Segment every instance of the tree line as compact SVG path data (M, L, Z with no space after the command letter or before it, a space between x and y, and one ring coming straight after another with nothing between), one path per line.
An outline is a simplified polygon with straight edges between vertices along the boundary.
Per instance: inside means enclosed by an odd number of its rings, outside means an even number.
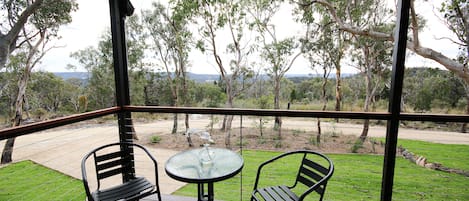
M102 80L97 84L92 84L91 80L95 75L90 74L88 78L71 78L65 79L53 73L40 71L31 73L30 83L26 91L26 101L24 111L24 120L31 121L37 121L106 108L115 105L113 97L114 92L113 83ZM403 112L430 113L463 113L466 104L464 84L454 74L449 71L436 68L408 68L405 73L403 96ZM281 82L283 87L280 93L281 109L312 110L322 110L323 89L323 78L319 76L310 76L306 75L302 77L286 77ZM144 82L138 83L132 82L131 86L145 83L140 86L132 86L132 88L138 88L139 92L135 91L131 92L131 100L133 105L174 106L171 87L166 77L166 73L156 72L146 72ZM188 78L187 101L191 107L224 107L227 96L221 78L214 80L198 81ZM241 108L273 109L273 81L264 75L262 79L256 79L248 90L238 99L234 100L234 107ZM366 97L366 84L362 74L352 74L342 78L342 111L362 111ZM388 70L383 77L384 82L380 83L369 111L386 111L389 93L390 72ZM5 108L0 114L4 125L8 124L14 113L14 96L6 95L15 91L15 86L11 86L6 89L6 94L0 97L0 107ZM338 80L334 77L329 77L325 90L325 98L328 102L325 110L335 110L335 84ZM17 77L11 72L6 73L0 73L0 80L13 79ZM105 94L111 94L107 97L95 95L96 93Z

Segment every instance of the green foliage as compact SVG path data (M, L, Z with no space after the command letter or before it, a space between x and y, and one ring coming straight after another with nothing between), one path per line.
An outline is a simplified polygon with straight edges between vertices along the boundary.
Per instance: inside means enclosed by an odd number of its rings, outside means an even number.
M39 29L48 29L56 32L60 25L71 23L72 19L71 13L78 9L78 4L73 0L44 0L39 9L32 15L31 22Z
M319 145L317 141L317 137L315 136L310 136L309 141L310 144L313 145Z
M257 106L260 110L261 109L267 109L272 108L273 103L273 99L272 95L266 96L264 95L259 98L257 100L256 98Z
M226 100L226 95L219 86L212 83L200 83L195 86L194 93L194 102L199 103L202 105L200 106L209 107L218 107L222 105Z
M465 99L465 92L464 87L460 80L453 74L447 71L429 68L413 68L406 71L406 76L404 80L403 95L405 104L409 104L413 106L413 110L419 112L432 111L432 108L456 108L460 99Z
M152 137L151 135L150 142L155 144L157 143L160 143L161 141L161 137L157 135L153 135Z
M467 21L469 17L468 7L469 1L467 0L448 0L441 3L440 11L443 15L446 22L446 26L456 35L459 41L460 49L460 53L457 59L459 62L467 65L469 54L468 56L469 50L469 37L468 39L469 22Z
M274 143L274 147L277 148L282 148L283 146L282 141L280 140L275 140Z
M359 149L363 148L363 141L359 139L357 139L353 144L351 148L351 153L358 153Z
M63 112L74 112L73 108L70 101L75 98L76 94L75 93L80 91L79 86L73 85L68 82L65 82L62 78L58 77L52 73L46 72L36 72L32 73L30 83L28 86L28 92L27 94L30 106L33 108L41 108L49 112L55 113L59 111L59 108L62 108ZM63 109L64 108L68 108L68 111Z
M245 147L249 144L248 143L247 141L243 141L237 140L239 141L235 141L237 142L235 143L237 147Z

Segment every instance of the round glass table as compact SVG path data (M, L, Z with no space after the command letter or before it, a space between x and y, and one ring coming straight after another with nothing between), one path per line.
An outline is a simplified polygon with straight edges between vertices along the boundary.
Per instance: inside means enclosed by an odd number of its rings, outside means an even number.
M219 148L205 147L203 148L187 150L176 154L168 159L165 166L166 173L172 178L183 182L192 183L198 183L198 201L206 200L210 201L214 201L213 183L233 177L243 169L244 162L241 156L235 152L227 149ZM205 194L204 185L207 184L207 192Z

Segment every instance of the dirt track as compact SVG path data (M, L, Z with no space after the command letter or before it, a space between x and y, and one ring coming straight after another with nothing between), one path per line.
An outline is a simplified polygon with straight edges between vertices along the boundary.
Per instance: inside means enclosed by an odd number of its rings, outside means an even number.
M447 144L469 144L469 134L441 131L422 130L399 128L399 139L406 139L421 140L431 142ZM354 135L358 136L361 134L363 125L358 124L322 122L322 130L325 132L333 132L346 135ZM159 131L163 131L169 132L173 122L170 120L162 120L149 123L137 123L136 128L137 134L145 136ZM283 129L293 129L301 131L317 131L316 120L311 120L300 118L283 118ZM191 119L190 124L191 128L207 129L210 120L203 116L197 116L192 118ZM368 137L385 137L386 133L386 127L380 126L370 126ZM258 119L243 118L243 127L254 127L258 120ZM240 127L240 122L238 117L235 117L233 124L233 128ZM179 130L184 130L183 125L185 124L181 121L179 124ZM272 120L265 127L272 127ZM217 124L215 128L219 127Z

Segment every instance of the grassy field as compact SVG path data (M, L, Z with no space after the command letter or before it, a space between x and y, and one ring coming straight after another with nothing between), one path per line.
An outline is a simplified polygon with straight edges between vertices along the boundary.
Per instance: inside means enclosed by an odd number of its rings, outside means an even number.
M469 184L469 178L459 175L435 171L419 167L402 158L397 158L395 176L393 200L469 200L469 191L466 189ZM330 181L326 193L325 200L380 200L380 194L383 157L376 155L342 154L328 154L334 162L336 169L334 175ZM243 157L245 160L245 165L242 174L237 176L232 179L214 184L216 199L228 201L233 200L239 200L242 193L242 200L249 200L250 193L252 189L258 165L262 162L278 154L274 152L250 151L243 151ZM176 192L177 195L194 196L197 191L195 185L190 184ZM287 180L288 173L284 171L279 171L272 174L276 181ZM452 145L447 145L439 148L451 149ZM238 192L242 184L243 192ZM286 162L280 165L291 164ZM459 154L453 152L453 156Z
M25 200L29 201L34 200L61 201L68 200L85 200L85 194L83 189L83 185L81 181L29 161L21 162L9 165L0 169L0 200L5 201L14 201Z
M445 167L461 169L462 170L469 171L469 145L451 145L434 143L426 142L415 140L407 140L399 139L398 144L409 150L411 152L417 155L426 157L429 162L434 162L443 164Z

